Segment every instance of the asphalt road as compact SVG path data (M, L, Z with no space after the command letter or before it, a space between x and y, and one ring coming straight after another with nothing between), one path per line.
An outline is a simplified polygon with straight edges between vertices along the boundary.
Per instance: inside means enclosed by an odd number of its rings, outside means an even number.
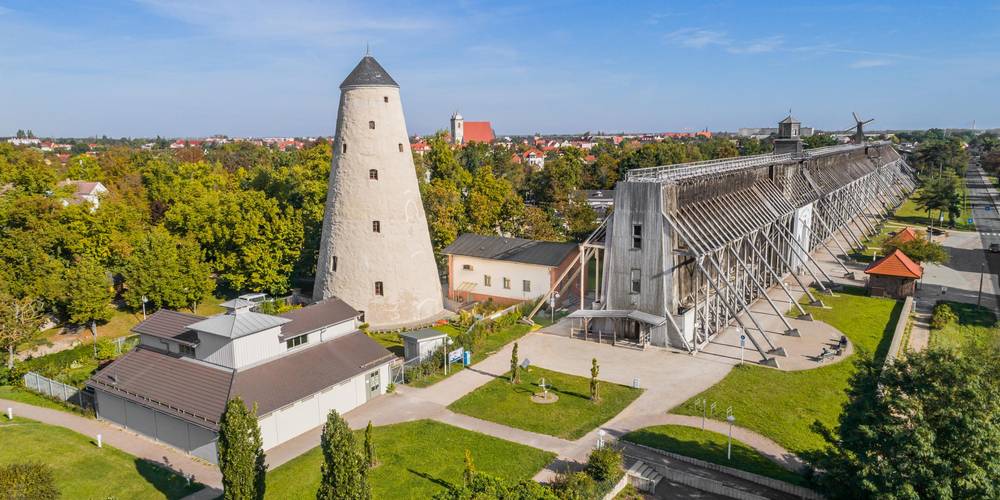
M972 213L980 236L988 267L988 272L995 276L1000 274L1000 253L989 253L984 251L993 243L1000 243L1000 215L997 203L1000 203L1000 194L990 183L981 167L971 164L966 177L969 201L973 207Z

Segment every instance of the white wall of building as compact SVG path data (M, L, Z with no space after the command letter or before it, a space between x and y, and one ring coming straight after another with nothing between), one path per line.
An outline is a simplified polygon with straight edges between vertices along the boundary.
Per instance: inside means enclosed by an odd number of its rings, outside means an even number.
M795 239L800 244L796 245L794 242L788 243L791 247L791 263L796 272L805 272L801 262L808 261L808 256L803 249L809 248L809 242L811 235L812 211L813 206L811 203L798 209L793 220L793 228L792 233Z
M328 326L320 330L319 341L324 342L335 339L352 332L357 329L358 324L357 319L353 318L349 320L341 323ZM310 338L310 343L316 339L314 338Z
M199 332L198 335L200 342L195 351L197 359L227 367L233 367L235 363L231 339L227 338Z
M274 411L260 417L259 421L264 449L267 450L316 427L323 425L329 412L334 409L343 414L367 402L368 388L366 382L367 374L378 370L380 379L379 395L383 394L390 380L389 364L387 363L367 371L339 384L327 388L319 392L280 409Z
M278 339L281 331L279 326L270 329L241 337L232 340L234 361L233 368L241 369L281 355L286 352L286 344ZM201 332L200 337L209 336Z
M547 266L514 262L485 259L457 255L453 255L452 260L453 264L451 288L457 289L464 283L468 282L477 284L470 292L518 300L527 300L536 298L547 292L551 285L551 268ZM523 292L523 280L530 281L531 292ZM491 286L484 286L484 275L489 275L491 279ZM504 289L503 285L505 277L510 279L510 289ZM463 268L467 265L472 266L471 271Z

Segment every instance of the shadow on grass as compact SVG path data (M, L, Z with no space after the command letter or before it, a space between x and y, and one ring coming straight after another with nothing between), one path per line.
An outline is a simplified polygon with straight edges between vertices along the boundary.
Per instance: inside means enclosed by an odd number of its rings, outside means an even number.
M443 487L450 490L454 485L444 479L438 478L427 473L408 468L407 470L411 473L417 476L425 479Z
M585 395L578 392L562 389L557 385L550 385L547 380L546 387L548 391L557 393L557 394L581 399L590 400L590 394ZM525 390L522 386L515 389L519 392L524 392L534 394L542 391L540 383L536 381L537 382L531 382L530 385L537 388L537 390L529 389Z
M198 482L189 482L183 471L175 469L167 464L136 458L134 464L137 472L148 482L168 499L181 499L206 487Z
M995 313L988 308L973 304L948 301L940 301L940 303L946 303L958 317L958 323L963 326L988 327L996 326L997 320Z

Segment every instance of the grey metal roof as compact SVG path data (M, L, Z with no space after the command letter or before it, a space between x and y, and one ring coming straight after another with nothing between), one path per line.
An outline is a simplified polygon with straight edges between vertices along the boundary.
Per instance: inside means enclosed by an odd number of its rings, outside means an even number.
M266 414L365 372L393 359L394 355L362 332L356 331L347 335L316 345L249 369L236 372L230 397L241 396L248 405L258 404L258 415ZM390 380L381 380L382 385L388 384Z
M291 320L282 327L280 338L282 340L302 334L314 331L327 326L337 324L358 317L360 312L338 298L332 297L301 308L283 313L278 316Z
M189 326L205 319L204 317L165 309L160 309L152 314L145 320L132 328L133 332L171 340L186 344L197 344L197 337L190 331Z
M663 324L667 321L665 317L655 315L641 311L635 310L577 310L570 313L567 317L572 318L627 318L642 322L654 326L658 326Z
M342 89L359 86L389 86L398 88L398 84L395 81L379 63L371 55L366 55L362 59L342 83L339 87Z
M263 331L290 322L288 318L258 313L247 310L233 312L214 316L189 325L189 329L229 338L237 338Z
M496 236L487 236L467 233L459 236L453 243L441 251L445 254L469 256L488 259L518 262L555 267L564 261L568 255L577 250L578 245L574 243L564 243L548 242L516 238L508 238Z
M87 381L87 385L208 428L216 429L229 397L233 374L232 370L214 367L205 363L172 355L144 346L139 346L96 373Z
M233 310L237 309L241 309L253 307L257 305L257 303L241 298L236 298L221 303L220 306L224 308Z
M402 333L401 332L400 337L413 339L418 341L448 336L447 334L438 330L431 328L425 328L423 329Z

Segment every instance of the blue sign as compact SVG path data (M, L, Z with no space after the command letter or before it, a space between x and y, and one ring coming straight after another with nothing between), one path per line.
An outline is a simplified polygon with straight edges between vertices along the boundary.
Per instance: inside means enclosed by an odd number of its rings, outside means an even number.
M743 347L745 346L746 335L741 335L740 338L740 346Z
M967 219L967 223L970 224L974 223L973 222L973 217L972 219L971 217Z

